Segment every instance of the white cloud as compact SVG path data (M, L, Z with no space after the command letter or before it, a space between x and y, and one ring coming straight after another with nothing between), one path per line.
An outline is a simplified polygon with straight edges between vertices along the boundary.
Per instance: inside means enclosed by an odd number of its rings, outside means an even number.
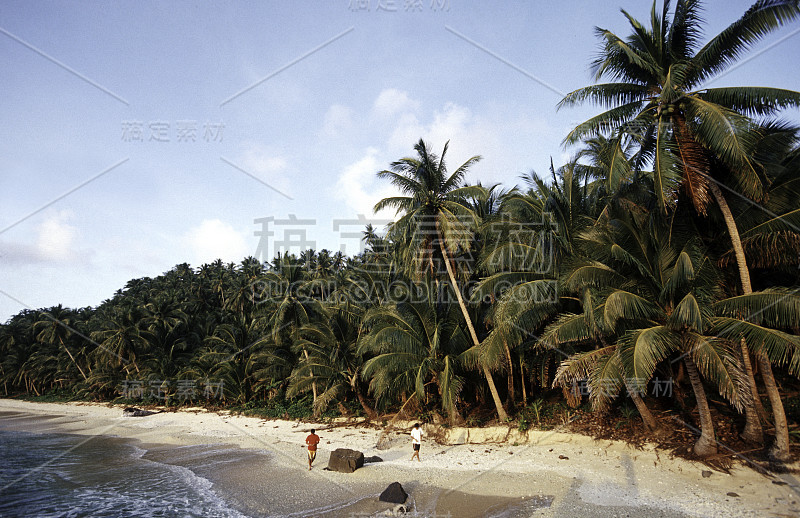
M376 148L368 148L364 156L357 161L345 167L337 182L337 195L357 214L363 214L369 218L384 219L394 219L394 211L382 211L377 214L373 214L373 206L383 198L394 195L394 190L388 182L377 179L376 173L386 167Z
M488 167L484 162L473 166L468 181L476 181L480 179L484 184L500 180L500 173L507 179L508 171L500 168L506 164L497 161L504 159L502 136L508 131L503 125L475 115L468 109L454 103L447 103L441 109L434 112L432 120L428 123L420 122L413 113L399 114L396 126L388 140L388 152L392 157L413 156L414 152L413 147L421 138L432 147L435 154L441 154L445 142L450 142L446 159L448 170L452 171L471 157L480 154L485 160L490 161Z
M77 243L78 229L68 222L74 217L71 211L65 210L50 213L43 221L34 227L35 236L32 242L8 242L0 243L0 256L6 264L38 264L45 263L58 264L74 262L88 261L91 251L79 249Z
M452 102L446 103L427 117L418 114L420 103L410 98L407 93L396 89L385 89L378 94L371 111L373 122L378 116L382 118L370 140L372 144L360 158L344 167L339 176L337 186L338 197L358 214L372 215L372 208L378 200L398 194L388 181L378 179L375 173L388 167L391 162L402 157L414 156L414 146L421 138L432 147L433 152L440 155L445 142L451 142L445 159L450 173L474 155L481 155L484 159L471 168L466 180L472 183L480 181L485 185L501 182L507 186L518 183L520 175L528 172L534 164L519 165L531 160L535 151L535 143L552 131L545 120L520 114L510 117L503 113L494 114L475 113L468 108ZM531 142L530 156L509 153L508 140ZM375 217L395 218L394 211L383 211Z
M415 112L419 109L420 103L412 99L408 96L407 92L392 88L382 90L376 99L373 104L372 113L374 117L383 118L388 118L398 114L410 112Z
M252 255L253 251L248 245L245 237L246 233L239 232L230 225L218 219L205 219L197 226L192 228L184 234L181 240L191 257L190 264L199 265L212 262L217 259L221 259L225 262L239 262L248 255Z
M66 223L73 215L68 211L60 211L45 219L37 228L37 233L36 248L44 261L61 261L73 259L76 254L74 244L77 233L77 228Z
M338 104L333 104L327 111L325 115L322 132L325 137L335 137L351 131L353 124L353 111L350 107Z
M238 160L237 165L269 186L281 192L291 196L289 192L290 183L288 171L290 164L288 159L282 154L274 151L256 143L249 143Z

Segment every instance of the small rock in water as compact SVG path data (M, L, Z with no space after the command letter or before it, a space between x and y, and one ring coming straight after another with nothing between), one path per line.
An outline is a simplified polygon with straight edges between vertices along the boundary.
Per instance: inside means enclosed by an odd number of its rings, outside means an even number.
M703 478L707 478L711 476L712 474L712 472L707 470L703 470L701 473Z
M739 494L738 494L734 492L729 492L728 491L727 496L735 497L739 497Z

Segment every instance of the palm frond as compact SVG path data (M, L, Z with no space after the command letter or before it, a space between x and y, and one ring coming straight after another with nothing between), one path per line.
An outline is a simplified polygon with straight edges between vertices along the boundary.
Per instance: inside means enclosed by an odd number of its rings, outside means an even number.
M757 42L776 29L800 16L800 7L796 0L757 0L741 18L729 26L712 39L702 48L698 51L693 60L693 73L688 80L688 84L697 84L723 71L729 66L734 63Z
M702 376L713 383L718 389L721 395L727 399L740 412L749 401L750 391L746 389L748 383L746 375L741 367L736 350L728 341L714 339L695 333L688 333L686 346L689 347L691 358L697 366Z
M652 327L633 330L620 337L618 344L620 359L626 376L637 381L637 389L642 389L641 385L649 381L658 363L667 357L670 353L679 349L681 345L680 338L678 334L665 326L654 326Z

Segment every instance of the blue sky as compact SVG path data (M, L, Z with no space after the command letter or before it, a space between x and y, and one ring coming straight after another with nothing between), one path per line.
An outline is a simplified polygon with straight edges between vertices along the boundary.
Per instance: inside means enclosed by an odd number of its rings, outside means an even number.
M95 306L132 278L157 275L184 261L195 267L218 257L235 263L259 250L257 218L274 218L264 250L270 258L281 240L304 240L310 247L359 252L358 233L365 221L382 222L387 215L372 215L371 206L392 191L373 174L398 158L409 155L420 136L438 150L450 139L449 164L454 167L476 153L484 156L468 180L513 186L523 172L547 170L551 155L557 166L569 156L560 141L573 126L600 111L592 106L556 111L561 94L591 83L588 64L597 50L594 25L629 34L620 6L642 21L649 16L649 1L501 2L431 1L339 0L327 2L51 2L5 1L0 5L0 115L0 322L26 307ZM799 23L780 29L746 56L749 60L712 85L762 85L800 90L797 57L800 53ZM751 2L719 1L705 4L706 34L713 35L739 17ZM280 223L295 218L302 223Z

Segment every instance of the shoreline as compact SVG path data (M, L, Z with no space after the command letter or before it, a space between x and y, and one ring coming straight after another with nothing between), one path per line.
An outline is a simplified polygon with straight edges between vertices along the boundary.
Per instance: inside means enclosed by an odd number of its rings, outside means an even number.
M736 465L729 474L714 471L708 478L702 476L707 466L662 454L650 447L636 449L623 443L558 432L532 432L523 437L518 434L505 443L475 441L499 439L505 427L469 430L470 443L441 445L424 436L420 463L410 461L411 451L408 431L393 431L378 450L379 429L349 424L326 425L238 416L195 409L159 413L144 417L122 417L122 406L92 403L41 403L0 399L0 430L111 436L139 441L147 459L180 466L180 447L223 445L252 451L252 456L200 474L213 482L216 493L247 515L300 516L372 516L393 506L377 502L377 495L390 483L398 480L415 501L421 515L482 516L614 516L626 513L637 516L790 516L800 514L800 488L794 475L782 475L770 478ZM350 475L322 470L334 448L349 448L382 458L384 462L368 464ZM308 472L303 440L311 427L316 427L322 439L313 471ZM451 442L465 442L459 430L449 433Z

